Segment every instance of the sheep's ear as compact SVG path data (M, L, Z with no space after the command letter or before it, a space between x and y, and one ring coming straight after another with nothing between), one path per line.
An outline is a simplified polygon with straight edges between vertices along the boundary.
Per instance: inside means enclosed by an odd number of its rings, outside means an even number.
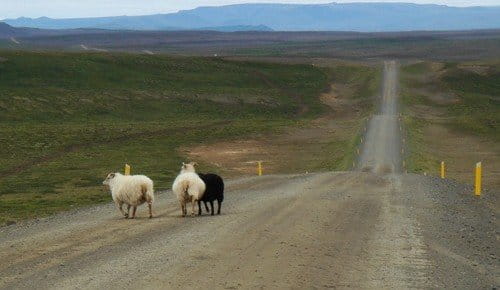
M198 163L196 162L192 162L190 163L194 166L198 166Z
M110 178L114 178L115 177L115 173L110 173L109 176Z

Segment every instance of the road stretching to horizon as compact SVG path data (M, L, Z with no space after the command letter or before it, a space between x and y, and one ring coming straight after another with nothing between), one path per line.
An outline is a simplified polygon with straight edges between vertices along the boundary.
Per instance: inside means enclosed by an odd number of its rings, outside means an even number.
M159 194L154 205L155 218L148 220L146 207L140 207L136 220L124 220L111 203L65 213L30 223L0 228L0 289L141 289L145 288L178 289L232 289L367 288L372 289L441 288L490 289L499 285L498 256L495 210L486 200L474 200L472 196L456 194L466 189L461 185L412 174L402 174L400 126L397 101L397 62L385 62L383 93L379 112L370 120L356 171L250 177L228 181L221 216L181 217L178 203L170 190Z
M383 91L379 110L369 121L358 164L358 169L378 173L391 173L389 172L400 173L402 170L402 165L401 126L397 98L397 63L394 61L386 61L384 64L384 78Z

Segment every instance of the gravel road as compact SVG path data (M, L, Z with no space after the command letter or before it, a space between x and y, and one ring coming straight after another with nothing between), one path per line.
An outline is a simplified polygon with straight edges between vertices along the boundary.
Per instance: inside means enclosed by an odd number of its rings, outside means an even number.
M379 112L372 117L368 123L367 130L357 168L363 171L368 171L383 174L393 172L401 172L402 168L402 160L401 155L402 151L401 140L401 125L398 110L397 95L396 91L397 87L397 63L394 61L386 61L384 64L384 75L383 92Z
M0 289L52 288L65 289L158 289L231 289L266 288L270 289L357 288L381 289L433 288L490 289L500 286L499 255L498 193L486 192L479 198L472 196L472 188L446 180L401 173L399 147L396 97L397 67L396 63L386 63L384 102L380 114L374 117L369 128L359 172L328 172L298 175L274 175L236 179L228 182L222 215L181 218L178 204L170 191L160 193L154 206L155 218L148 220L145 206L138 208L138 219L124 220L112 204L77 210L48 218L0 228Z

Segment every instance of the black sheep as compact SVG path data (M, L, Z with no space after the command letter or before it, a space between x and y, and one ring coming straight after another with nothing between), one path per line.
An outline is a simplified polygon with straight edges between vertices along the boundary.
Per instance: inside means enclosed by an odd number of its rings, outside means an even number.
M224 197L224 184L223 179L219 176L215 174L206 174L198 173L199 177L203 180L206 186L205 192L201 200L198 201L199 213L200 216L202 212L201 207L201 201L203 201L207 212L209 211L208 207L207 202L209 202L211 206L211 215L214 215L214 206L213 204L214 200L217 200L218 206L217 214L220 214L221 207Z

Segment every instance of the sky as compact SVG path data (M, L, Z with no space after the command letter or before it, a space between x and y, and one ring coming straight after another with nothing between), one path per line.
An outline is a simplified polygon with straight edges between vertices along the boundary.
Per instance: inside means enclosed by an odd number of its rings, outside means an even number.
M53 18L98 17L103 16L132 15L143 15L176 12L180 10L195 8L201 6L217 6L230 4L247 3L302 3L306 4L335 2L339 3L356 2L409 2L423 4L433 3L454 6L485 6L500 5L500 0L387 0L331 0L327 1L289 0L201 0L0 0L0 19L23 17L38 17L45 16Z

